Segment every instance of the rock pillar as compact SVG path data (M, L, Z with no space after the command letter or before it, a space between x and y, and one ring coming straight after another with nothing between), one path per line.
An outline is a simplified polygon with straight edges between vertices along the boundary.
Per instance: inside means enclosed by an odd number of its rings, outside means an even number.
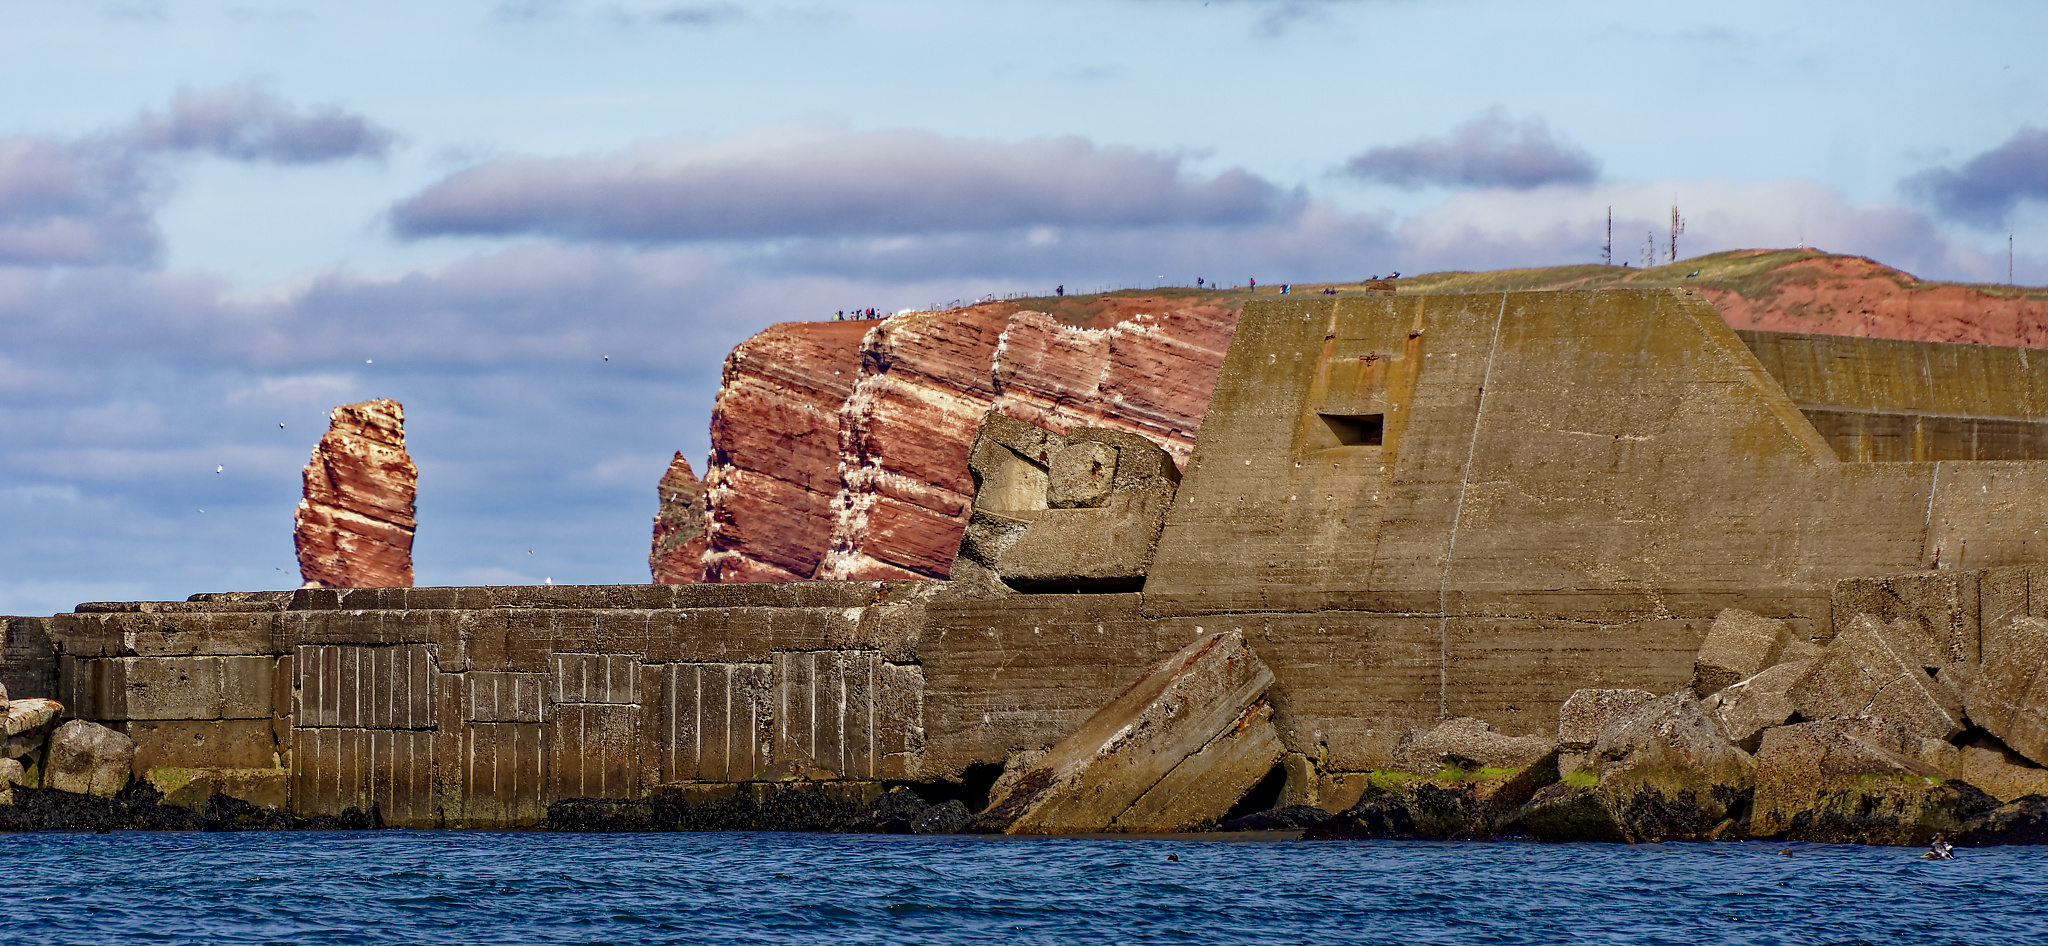
M405 449L402 405L389 398L335 407L328 432L321 439L303 473L304 498L297 508L294 539L305 587L410 587L413 582L411 551L416 526L415 511L417 469Z
M701 583L704 571L706 498L704 487L681 452L677 452L658 486L659 506L654 522L649 561L653 584Z

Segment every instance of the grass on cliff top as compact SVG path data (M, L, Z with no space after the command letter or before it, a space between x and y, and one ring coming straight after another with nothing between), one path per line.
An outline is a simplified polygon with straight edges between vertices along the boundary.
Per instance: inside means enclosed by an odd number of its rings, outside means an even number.
M1786 281L1807 281L1826 277L1808 270L1783 270L1789 264L1833 255L1814 249L1744 250L1709 254L1645 269L1589 264L1476 272L1456 271L1424 274L1399 281L1399 293L1440 293L1578 289L1703 287L1727 289L1752 300L1767 293L1775 286ZM1992 296L2048 301L2048 288L1925 281L1899 271L1894 278L1901 288L1915 291L1954 286L1970 289Z
M1785 270L1787 264L1834 255L1815 249L1743 249L1710 254L1644 269L1588 264L1472 272L1460 271L1434 272L1403 278L1394 283L1399 294L1431 294L1580 289L1698 287L1728 289L1750 300L1761 297L1779 284L1830 278L1806 269ZM1279 296L1280 285L1260 285L1256 290L1167 287L1013 300L1018 308L1046 312L1074 325L1086 324L1105 307L1102 300L1118 297L1186 298L1225 304ZM2048 288L1918 280L1909 274L1892 270L1893 278L1901 288L1916 291L1955 286L1996 297L2048 301ZM1347 281L1291 284L1292 294L1308 298L1333 288L1339 297L1366 294L1365 279Z

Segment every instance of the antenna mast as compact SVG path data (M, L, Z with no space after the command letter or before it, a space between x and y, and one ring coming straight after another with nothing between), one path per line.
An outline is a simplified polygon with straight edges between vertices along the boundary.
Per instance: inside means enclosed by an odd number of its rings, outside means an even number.
M1606 266L1612 266L1613 231L1612 210L1611 204L1607 209L1606 238L1603 248L1602 262Z
M1670 262L1676 262L1678 237L1684 232L1684 221L1680 214L1674 195L1674 201L1671 208L1671 219L1669 257Z

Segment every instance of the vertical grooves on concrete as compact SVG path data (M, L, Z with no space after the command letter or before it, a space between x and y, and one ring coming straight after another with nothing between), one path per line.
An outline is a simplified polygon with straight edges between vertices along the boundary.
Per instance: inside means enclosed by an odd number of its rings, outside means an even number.
M1461 481L1441 570L1439 590L1439 720L1448 718L1447 703L1448 681L1448 634L1447 585L1465 498L1469 486L1470 472L1476 453L1476 449L1491 370L1497 353L1499 332L1504 319L1507 294L1503 292L1489 346L1487 364L1482 374L1478 401L1476 405L1471 434L1468 438L1468 455L1461 470Z

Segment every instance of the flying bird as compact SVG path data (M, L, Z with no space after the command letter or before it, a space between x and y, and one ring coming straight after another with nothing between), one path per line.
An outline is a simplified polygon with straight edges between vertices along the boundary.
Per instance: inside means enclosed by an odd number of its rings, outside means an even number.
M1698 277L1701 271L1697 269L1688 274L1687 278L1691 278Z
M224 472L224 466L217 466L216 473L219 474Z

